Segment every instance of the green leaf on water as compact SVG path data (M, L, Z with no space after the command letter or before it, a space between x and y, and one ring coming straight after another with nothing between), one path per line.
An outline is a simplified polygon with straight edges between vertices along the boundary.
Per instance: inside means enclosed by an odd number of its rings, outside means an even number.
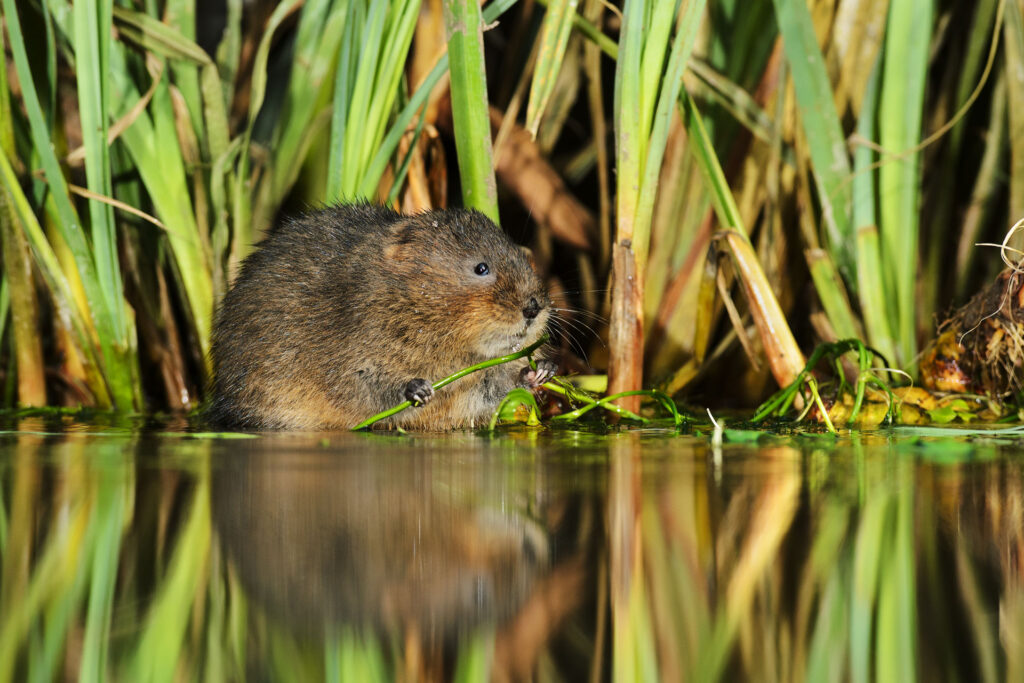
M489 429L493 430L500 423L510 422L524 424L528 426L536 426L540 424L539 415L539 408L535 398L529 390L522 388L515 388L508 393L499 405L492 416Z
M929 416L933 422L940 424L946 424L951 422L956 418L957 414L953 408L949 406L944 406L928 411Z
M796 434L797 439L806 442L826 442L829 444L834 444L837 440L837 435L831 432L817 433L799 432L801 433Z
M767 433L759 430L733 429L725 429L723 432L723 441L733 443L754 443Z
M937 464L956 464L966 462L990 459L996 455L996 450L988 445L983 446L968 440L949 438L927 438L921 437L900 445L901 449L906 448L922 459Z

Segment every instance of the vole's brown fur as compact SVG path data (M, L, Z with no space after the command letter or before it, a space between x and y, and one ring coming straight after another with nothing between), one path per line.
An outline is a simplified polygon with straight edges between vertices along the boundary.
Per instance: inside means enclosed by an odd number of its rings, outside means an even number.
M355 205L326 208L287 222L272 232L246 260L220 311L213 335L214 397L208 415L219 424L259 429L345 429L412 396L416 385L427 404L405 410L383 423L415 429L446 429L479 424L515 385L537 379L527 372L525 359L477 372L441 389L431 398L422 381L433 382L477 362L513 352L539 339L549 316L548 295L525 254L482 214L468 210L445 210L405 217L381 206Z

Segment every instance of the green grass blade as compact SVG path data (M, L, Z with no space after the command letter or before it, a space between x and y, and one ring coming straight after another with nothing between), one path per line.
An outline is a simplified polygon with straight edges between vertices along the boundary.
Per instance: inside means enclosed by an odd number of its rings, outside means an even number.
M904 463L905 471L900 473L900 489L897 493L895 531L880 570L878 598L877 632L875 667L875 681L916 681L916 657L917 653L915 556L914 551L914 488L909 480L911 463Z
M0 184L15 218L24 231L41 273L50 290L57 316L69 322L75 333L78 350L85 362L89 386L99 407L110 408L110 399L94 347L95 330L92 319L83 314L78 305L68 278L61 266L58 257L46 236L22 189L17 177L5 154L0 153Z
M335 121L339 127L337 136L340 140L337 147L332 146L329 168L337 168L340 179L339 185L335 192L338 198L352 198L362 170L361 156L363 140L369 136L366 126L371 123L369 118L370 100L376 94L373 87L378 68L386 18L386 4L371 2L368 8L360 4L350 17L345 34L348 44L344 46L337 68L337 87L334 98L335 120L332 124L332 141L335 136Z
M893 317L889 307L896 302L895 292L887 287L879 236L875 181L877 173L871 169L875 154L868 145L859 145L854 154L854 173L852 181L853 203L853 220L856 231L856 265L857 289L868 343L891 362L895 362L895 344L890 323ZM857 135L866 140L875 139L875 119L881 79L881 57L876 62L868 80L857 125Z
M1009 205L1010 225L1024 217L1024 80L1021 76L1024 71L1024 10L1019 2L1012 0L1006 2L1004 27L1007 88L1010 151L1009 180ZM1011 240L1010 245L1020 250L1024 245L1024 236L1017 232Z
M205 51L191 39L191 35L183 33L152 17L121 8L114 8L114 16L128 37L146 49L172 60L171 65L178 64L181 59L199 66L198 78L194 77L195 69L176 71L176 87L182 90L186 105L190 110L193 127L209 158L215 159L222 154L227 147L229 139L227 114L223 98L224 92L217 66ZM188 81L195 80L195 85L184 88L177 80L184 74L189 74ZM180 8L187 15L195 11Z
M838 339L859 339L863 336L852 310L843 282L836 267L828 253L820 249L813 249L805 252L815 289Z
M666 72L665 56L669 48L671 33L676 17L677 3L673 2L633 3L643 14L642 24L643 44L639 67L640 77L639 86L638 115L642 127L652 128L661 92L667 84L669 87L674 77ZM640 140L644 147L640 158L645 160L648 140ZM694 7L694 2L687 2L688 10ZM677 32L676 37L680 38L683 32Z
M644 279L646 270L642 259L646 257L650 227L637 224L637 208L640 203L644 164L650 135L651 120L645 115L643 104L644 29L650 4L639 0L625 3L619 40L619 57L616 63L613 110L616 147L615 161L616 181L616 220L614 244L612 249L611 304L608 369L609 381L608 392L613 394L640 389L643 383ZM619 406L635 412L639 407L639 397L619 401ZM653 57L646 64L653 69Z
M92 554L89 594L81 659L79 670L79 681L100 683L110 679L107 672L108 646L115 587L117 576L125 509L124 491L122 483L116 479L106 477L99 482L97 497L98 510L93 512L98 528L98 535L95 546L89 549Z
M682 88L683 75L693 49L694 43L703 18L706 0L686 0L685 7L677 25L677 30L672 42L672 48L650 125L650 133L638 200L633 242L639 267L646 267L647 250L650 240L651 219L672 115ZM658 4L653 21L664 21L670 26L674 23L672 15L664 17L659 16L660 8L672 4L664 2ZM643 68L646 76L648 67L645 52Z
M269 18L257 48L253 64L248 117L242 137L241 151L234 190L232 215L234 220L235 235L232 244L232 259L236 264L250 252L253 242L253 231L251 223L253 212L251 195L252 189L250 182L250 150L253 128L266 96L268 73L267 68L273 39L281 25L303 0L285 0L278 5Z
M682 111L689 138L689 149L697 162L711 195L712 204L719 222L723 227L737 230L741 234L747 237L747 230L732 192L704 124L703 119L691 96L685 90L682 94Z
M362 5L357 4L347 21L336 71L326 194L327 201L339 199L376 199L380 175L372 170L397 95L419 8L419 0L405 0L390 5L371 3L368 15L364 16ZM376 182L368 183L368 175L373 175Z
M624 6L614 86L614 121L616 141L616 177L617 181L616 202L617 219L616 240L632 239L633 225L640 186L640 172L647 135L641 123L638 106L640 97L643 4L635 0Z
M175 117L168 84L163 79L156 87L147 111L138 116L130 127L125 129L119 139L129 153L156 209L157 215L164 224L184 293L189 317L193 325L202 357L208 359L212 326L213 297L210 253L205 250L191 202L181 200L190 196L184 161L176 130ZM111 82L113 101L128 103L138 101L139 94L130 78L126 52L118 46L111 52ZM118 11L119 20L127 15ZM147 28L145 35L153 37Z
M341 105L349 108L350 124L346 131L346 146L350 154L348 163L343 164L344 191L355 186L362 166L361 161L362 145L365 138L369 137L366 127L373 123L370 117L371 99L377 95L374 87L381 55L382 44L389 3L370 2L365 22L359 29L360 46L356 63L356 77L350 101Z
M200 95L199 70L192 64L187 64L177 61L173 61L169 64L175 85L183 96L192 126L196 133L201 147L205 148L206 144L202 110L202 99ZM161 16L163 24L175 35L186 40L194 41L196 24L196 0L167 0Z
M9 158L15 158L16 154L12 108L11 105L10 88L7 71L8 66L5 51L0 50L0 150Z
M857 275L860 285L860 301L869 344L883 355L890 363L895 362L895 346L887 314L889 303L893 300L886 296L884 283L880 241L877 228L873 225L859 227L857 237Z
M338 65L336 67L327 180L324 198L329 203L346 198L344 180L346 173L346 163L348 148L347 136L349 111L349 104L351 100L359 43L359 31L362 25L360 6L356 7L350 15L343 33Z
M215 59L224 90L223 95L224 108L229 108L233 98L234 86L240 59L242 36L242 20L243 0L226 0L226 14L225 29L218 46Z
M573 20L576 15L577 0L554 0L548 4L544 19L538 55L531 85L526 117L526 127L535 139L541 120L553 92L556 81L564 59Z
M871 167L874 161L874 151L867 145L858 145L854 154L854 174L852 178L853 201L852 206L854 227L859 230L865 226L878 226L877 203L875 185L875 173ZM864 93L860 115L857 124L857 135L866 140L875 140L876 128L875 122L881 79L882 60L880 56L875 62ZM876 288L883 289L881 281Z
M692 57L688 66L698 79L697 84L705 84L704 93L725 109L740 123L759 139L771 145L778 134L775 123L747 91L700 59Z
M388 196L386 203L391 205L398 200L398 196L403 186L416 149L416 145L421 136L424 127L426 111L425 109L421 109L413 135L411 144L408 151L404 156L395 175L395 178Z
M308 0L303 3L297 29L294 60L292 64L288 86L288 102L293 103L302 103L302 110L309 105L310 97L319 85L317 77L310 70L315 61L324 58L332 60L336 57L330 48L333 43L324 44L325 31L332 11L332 0ZM337 3L333 11L351 9L347 2Z
M494 634L491 630L474 635L461 643L458 649L458 654L453 681L457 683L479 683L490 680L490 672L494 643Z
M397 117L369 165L363 179L359 192L359 196L369 196L379 184L388 163L401 138L415 114L421 109L426 102L432 89L446 73L448 66L448 57L446 53L432 69Z
M225 152L213 160L210 177L210 196L214 222L211 232L212 283L215 301L220 301L226 291L227 275L225 271L225 259L229 249L230 237L228 188L238 181L230 171L233 167L240 153L242 139L239 137L234 139Z
M806 681L845 681L844 670L848 654L845 650L843 641L847 601L845 576L840 568L834 566L832 575L827 581L816 616L816 621L809 645L806 666Z
M39 330L40 323L31 256L25 236L13 211L7 190L0 185L0 241L3 247L2 258L4 280L3 323L6 323L9 303L12 333L11 339L17 370L18 404L24 406L46 406L45 367ZM4 324L0 322L0 340Z
M870 682L872 633L879 576L880 559L888 542L887 530L890 526L888 520L889 496L881 496L870 501L863 510L857 532L854 548L851 591L850 595L849 630L850 676L853 683L866 683Z
M359 192L359 196L370 196L377 186L401 138L415 115L426 102L431 91L448 70L449 60L447 53L438 59L437 63L425 78L398 115L380 145L364 176ZM483 11L483 19L488 24L495 21L514 4L517 0L497 0L488 4Z
M179 60L184 60L199 65L211 63L210 57L201 47L177 30L157 19L142 13L115 6L112 17L117 20L118 28L128 39L161 56ZM194 96L198 98L198 90Z
M167 573L148 612L139 642L134 654L132 679L138 683L170 681L175 679L176 664L184 642L185 632L196 592L202 588L209 549L211 531L209 477L207 472L195 490L190 513L178 539Z
M295 184L303 165L309 146L308 131L317 118L326 110L340 43L351 10L348 4L340 3L332 7L322 2L306 4L301 15L297 50L283 111L275 132L273 164L271 175L273 185L271 198L272 207L276 208Z
M406 0L392 5L380 68L377 79L375 96L371 102L368 118L368 134L361 139L362 149L359 157L361 174L364 172L387 129L387 124L400 90L400 86L419 12L420 0Z
M108 197L113 197L110 156L107 141L109 102L109 36L112 30L112 2L107 0L95 3L75 2L73 7L77 88L85 154L87 186L91 192ZM133 384L137 374L132 368L137 362L132 353L134 330L122 293L123 285L119 262L116 229L112 206L104 202L88 201L96 279L105 304L92 314L109 317L98 326L110 334L110 338L101 337L106 363L107 378L115 404L122 409L130 408L141 409L141 387Z
M829 248L836 263L848 283L854 283L854 261L855 239L850 220L852 198L849 180L850 165L842 129L834 103L832 89L814 30L811 15L805 0L774 0L777 18L789 67L792 73L803 129L807 139Z
M879 119L880 143L889 153L899 154L914 147L920 139L933 10L933 0L905 0L891 3L886 37ZM886 267L886 287L896 293L896 319L893 329L898 340L898 354L894 362L908 371L916 355L916 318L919 308L915 293L918 268L920 182L919 177L919 153L886 160L880 171L879 194L883 256Z
M92 254L75 211L49 135L47 124L36 93L20 24L19 16L13 0L1 0L16 70L22 90L22 100L28 117L34 149L38 152L43 169L60 221L58 227L72 254L81 279L89 309L86 313L93 316L97 340L103 350L104 370L114 361L110 346L110 340L117 338L112 327L112 317L105 305L106 299L100 286Z
M452 113L464 205L478 209L496 223L500 221L493 164L492 142L483 52L482 21L479 3L474 0L444 0L450 68Z
M58 525L58 529L46 543L32 569L30 580L25 590L9 603L0 623L0 681L14 681L13 675L19 647L49 599L67 593L80 580L80 576L87 573L83 555L85 549L91 547L96 533L96 520L90 517L90 508L85 505L79 505L73 509L66 525Z

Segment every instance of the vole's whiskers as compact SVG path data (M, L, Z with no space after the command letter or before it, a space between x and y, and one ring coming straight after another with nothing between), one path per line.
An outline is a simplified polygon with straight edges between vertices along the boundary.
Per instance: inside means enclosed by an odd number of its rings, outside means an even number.
M602 323L608 323L607 319L596 313L584 309L567 306L552 306L552 310L557 312L566 313L573 315L587 318L595 322Z
M570 348L574 350L585 362L589 362L586 349L581 340L589 337L596 338L601 345L605 346L604 342L593 327L586 322L575 317L575 313L590 313L583 311L576 311L575 309L559 307L551 307L552 313L549 323L553 333L567 342ZM588 314L596 320L604 320L599 316Z
M567 321L552 316L549 323L553 338L565 340L569 347L582 358L586 360L587 356L586 351L583 346L568 329Z

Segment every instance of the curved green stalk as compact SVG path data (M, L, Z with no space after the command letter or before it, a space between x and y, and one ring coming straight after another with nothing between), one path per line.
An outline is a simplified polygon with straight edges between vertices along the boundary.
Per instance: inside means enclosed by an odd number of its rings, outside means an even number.
M533 394L530 390L518 387L508 393L502 400L492 414L488 427L488 431L492 433L496 429L498 422L507 406L516 403L519 405L528 407L531 414L526 424L529 426L535 426L539 425L539 417L540 411L536 400ZM533 361L531 357L531 365L533 365Z
M557 383L553 382L548 382L541 386L547 390L561 395L571 400L576 400L590 404L600 404L602 408L616 414L621 417L636 420L642 422L647 422L646 419L635 413L619 406L613 403L599 403L599 399L593 399L586 394L580 391L571 391Z
M677 427L682 424L683 419L671 398L657 390L633 390L610 395L592 402L588 405L570 412L555 416L554 420L575 420L596 407L606 407L618 399L630 396L647 396L657 400L670 412ZM649 423L650 420L631 413L630 418L639 420L644 423ZM615 411L622 415L629 412L622 409Z
M517 352L482 362L466 368L432 384L435 391L471 373L494 366L510 362L531 354L549 340L549 335L545 334L532 344ZM353 427L351 431L358 431L366 428L381 420L392 416L410 407L412 403L408 400L373 416Z

